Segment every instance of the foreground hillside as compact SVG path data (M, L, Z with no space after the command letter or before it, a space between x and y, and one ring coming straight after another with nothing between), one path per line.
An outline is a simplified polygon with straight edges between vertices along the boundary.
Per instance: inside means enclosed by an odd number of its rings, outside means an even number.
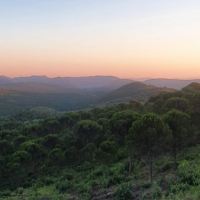
M57 117L49 117L44 120L28 119L24 121L9 118L1 119L0 124L0 169L0 199L12 199L63 200L69 199L98 200L102 199L125 200L178 200L197 200L200 196L200 169L199 144L200 140L199 125L200 113L195 107L200 104L199 92L195 92L198 85L194 84L188 86L193 93L184 91L172 92L163 92L150 98L145 105L133 100L128 103L104 108L95 108L88 111L71 112ZM184 103L187 103L187 109L183 110Z

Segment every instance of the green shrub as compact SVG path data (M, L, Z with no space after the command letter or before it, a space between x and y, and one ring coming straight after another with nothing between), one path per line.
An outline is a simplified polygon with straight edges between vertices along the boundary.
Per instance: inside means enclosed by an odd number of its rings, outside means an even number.
M91 196L89 193L85 193L81 195L81 200L89 200Z
M126 169L126 163L118 163L116 164L112 167L110 169L110 175L119 174L129 175L128 174L128 169Z
M23 186L22 184L23 188L28 188L32 186L32 184L31 180L25 180L27 181L23 182Z
M16 192L18 195L22 195L24 191L24 189L20 187L19 189L18 187Z
M116 200L132 200L133 198L132 188L130 183L124 183L120 185L116 188L116 189L114 193L114 196Z
M173 168L174 164L173 162L167 162L165 163L159 167L158 166L158 171L161 172L168 171L166 170L171 170Z
M139 184L141 190L150 188L152 183L149 181L141 181Z
M110 176L107 183L107 187L111 187L110 186L119 184L123 182L126 178L126 176L122 174L114 174L111 178Z
M182 161L178 168L178 176L179 182L184 183L186 183L190 185L194 185L196 180L197 180L197 167L191 165L188 161L184 160L185 161Z
M92 187L88 184L86 184L82 182L78 184L80 185L77 186L77 189L78 193L82 194L85 193L90 194L92 190Z
M97 168L93 171L93 175L97 176L100 177L98 176L103 176L104 173L103 166Z
M8 190L4 190L6 191L1 191L0 193L0 197L7 197L11 195L11 192Z
M49 185L53 184L55 181L55 179L51 177L43 177L42 180L43 183L48 186Z
M64 172L66 173L63 173L61 179L64 180L69 180L69 181L73 180L73 174L68 172Z
M66 192L70 189L72 188L72 183L71 185L70 181L66 180L65 181L59 182L56 184L56 189L58 189L60 193L62 193Z
M90 180L90 182L89 180L87 184L92 187L94 187L98 185L98 184L97 180Z
M155 200L157 200L161 198L162 196L162 191L161 187L160 187L156 184L154 184L151 189L150 192L150 199Z
M143 194L141 198L139 199L142 200L149 200L149 196L148 198L147 194Z
M101 188L99 191L100 194L105 194L106 193L107 194L108 193L108 189L106 188Z
M170 184L169 187L169 191L170 193L174 193L183 192L189 190L190 187L191 186L186 183L179 183L181 184L176 183L174 184Z
M127 150L124 148L120 148L117 153L118 160L120 160L127 157Z

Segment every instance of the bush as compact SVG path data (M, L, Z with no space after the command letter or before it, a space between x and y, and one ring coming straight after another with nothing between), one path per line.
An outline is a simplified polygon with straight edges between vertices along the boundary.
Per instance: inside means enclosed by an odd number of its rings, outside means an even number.
M104 174L103 166L97 168L93 171L93 175L100 177L98 176L103 176Z
M86 184L82 182L80 183L79 183L77 191L82 194L86 193L89 194L91 193L92 189L92 187L88 184Z
M154 184L150 191L150 199L155 200L157 200L161 198L162 196L162 191L161 187L157 186L159 185Z
M148 200L150 198L146 195L148 194L143 194L141 198L139 199L142 200Z
M185 161L182 161L178 168L178 174L179 182L184 183L186 183L190 185L194 185L197 179L198 174L197 173L198 169L194 166L191 165L188 161L184 160Z
M151 186L151 182L149 181L141 181L139 184L141 190L150 188Z
M72 188L72 183L71 185L70 181L66 180L61 182L60 182L56 184L56 189L58 189L60 193L62 193L66 192L70 189Z
M130 184L131 183L124 183L120 185L116 188L116 189L114 193L114 196L116 200L132 200L133 198L133 194L131 190L132 190L132 188Z
M122 174L114 174L113 176L109 178L107 183L107 187L109 187L113 185L116 185L121 183L125 180L126 176Z
M5 191L0 192L0 197L7 197L11 195L11 192L9 190L5 190Z
M186 183L179 183L181 184L175 183L177 184L173 184L169 185L169 191L170 193L174 193L183 192L189 190L190 186Z
M32 186L32 181L30 180L25 180L27 181L23 182L23 186L24 188L28 188Z
M71 181L73 179L73 175L71 173L67 172L63 173L61 180L62 179L63 180L67 180Z
M91 196L90 194L86 193L85 193L81 195L81 200L89 200Z
M20 187L19 189L18 187L16 192L18 195L22 195L24 191L24 189Z
M169 170L171 170L173 168L174 164L173 162L169 162L165 163L157 169L161 172L163 172Z

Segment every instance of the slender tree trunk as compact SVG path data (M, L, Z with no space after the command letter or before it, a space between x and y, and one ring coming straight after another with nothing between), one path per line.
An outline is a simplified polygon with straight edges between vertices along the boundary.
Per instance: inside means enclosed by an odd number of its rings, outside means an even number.
M31 164L32 166L32 171L34 175L35 169L35 165L33 160Z
M177 157L176 146L174 145L173 153L174 161L174 170L177 170Z
M152 163L152 151L150 151L150 168L149 166L150 174L150 180L152 183L152 173L153 175L152 170L153 172Z
M132 158L130 154L129 156L129 174L133 173L132 172Z
M109 171L109 167L110 166L106 165L107 176L108 178L110 174Z

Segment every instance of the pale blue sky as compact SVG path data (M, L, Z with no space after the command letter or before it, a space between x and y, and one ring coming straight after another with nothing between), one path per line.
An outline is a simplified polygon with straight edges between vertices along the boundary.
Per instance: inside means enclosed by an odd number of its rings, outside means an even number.
M186 64L194 68L194 73L197 73L197 67L200 63L198 50L200 42L199 38L200 32L200 0L69 0L0 0L0 66L7 66L4 70L4 75L13 76L21 71L25 67L29 67L31 73L39 74L42 73L51 76L63 74L75 76L77 71L80 71L80 75L110 74L124 77L129 76L120 71L126 69L128 74L133 73L133 76L151 76L150 71L154 70L158 70L158 66L164 67L167 61L170 71L162 75L161 68L157 76L173 76L173 70L175 66L186 69L180 77L184 77L187 73ZM51 73L46 73L46 66L51 65ZM179 60L184 56L184 63ZM66 70L66 66L75 70L70 69ZM108 72L104 71L110 67ZM143 73L148 71L148 75ZM138 69L142 69L139 73ZM13 75L10 71L14 71Z

